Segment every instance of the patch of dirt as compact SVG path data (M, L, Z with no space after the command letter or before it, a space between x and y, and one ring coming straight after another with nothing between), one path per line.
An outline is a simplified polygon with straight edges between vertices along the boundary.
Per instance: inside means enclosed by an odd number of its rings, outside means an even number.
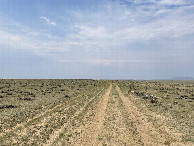
M56 109L61 107L65 105L64 104L60 104L58 105L57 105L54 107L45 111L44 112L34 116L33 118L27 119L27 120L23 122L18 124L10 129L5 131L5 132L0 134L0 137L2 137L11 132L12 132L17 129L20 128L24 127L24 126L33 121L40 118L49 113L55 110ZM82 95L78 95L77 98L80 98L78 97Z
M192 146L192 143L184 141L182 137L182 133L175 133L175 127L169 127L168 124L163 124L170 118L156 113L155 110L150 111L149 109L138 102L138 98L133 94L123 90L124 85L117 87L117 83L109 84L109 81L106 81L101 84L92 87L88 89L89 81L87 84L84 82L78 86L84 86L83 92L73 98L65 97L70 99L63 101L61 101L51 105L49 104L45 104L44 106L50 105L48 108L42 108L32 116L28 116L22 120L19 120L14 123L0 133L0 145L43 145L47 146L64 145L70 145L75 146L79 145L88 146L106 145L117 146L131 146L133 145L138 146L142 145L149 146L161 146L165 145L178 146ZM59 84L60 90L56 90L56 92L66 91ZM27 103L33 104L35 100ZM189 141L190 137L184 138ZM54 96L58 100L58 96ZM13 113L17 108L13 109ZM121 87L122 91L118 88ZM129 93L124 95L125 92ZM8 109L2 109L3 111ZM74 87L73 82L71 83Z
M137 129L137 131L141 137L141 141L145 144L144 145L150 146L157 145L173 145L171 146L178 145L184 145L186 144L181 142L180 141L180 137L176 136L177 135L169 136L172 134L169 130L168 132L168 128L165 129L164 128L162 132L160 128L156 129L151 121L148 120L146 116L142 114L139 110L129 99L125 97L118 86L116 88L123 103L126 108L127 109L130 116L132 118ZM185 145L191 145L189 143ZM164 132L165 130L165 134ZM175 141L177 142L174 142Z
M111 93L110 100L109 100L106 112L104 125L101 133L98 137L99 145L113 145L117 146L130 145L137 145L135 146L141 145L143 144L140 139L140 137L136 131L136 127L134 127L133 122L128 115L128 114L125 108L124 107L122 102L118 94L115 89L114 87Z
M102 98L102 99L96 107L96 111L93 113L95 114L94 118L90 121L88 120L89 123L88 123L82 127L81 128L82 133L81 131L80 138L72 145L82 145L86 146L97 145L97 139L99 134L100 134L103 127L105 115L105 113L107 106L109 98L110 93L112 88L112 85L110 85L110 86L103 97Z
M61 128L55 131L54 132L54 133L49 136L49 140L43 145L48 146L54 144L56 140L60 138L60 134L65 133L65 129L66 129L71 126L71 122L79 116L83 111L86 107L88 105L98 96L99 96L99 94L103 91L100 91L97 95L90 99L89 102L85 103L85 105L79 110L77 110L73 116L71 116L65 124L61 126Z

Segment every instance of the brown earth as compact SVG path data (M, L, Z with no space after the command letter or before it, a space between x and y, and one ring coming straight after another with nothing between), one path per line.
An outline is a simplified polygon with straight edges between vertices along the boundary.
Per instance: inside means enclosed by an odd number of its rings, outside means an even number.
M135 145L156 146L170 145L174 146L193 145L190 143L183 143L181 140L181 135L173 132L168 127L161 124L162 120L160 121L160 125L156 125L155 121L149 120L148 116L156 116L152 113L143 111L139 110L135 104L129 98L125 96L117 85L111 84L108 89L101 90L96 96L90 97L86 96L81 100L76 101L78 98L69 102L68 107L61 104L53 108L48 110L41 114L20 124L17 125L11 129L0 135L0 145L68 145L77 146L81 145L86 146L109 145L114 145L118 146L125 145L131 146ZM165 118L159 116L158 120ZM46 134L44 138L42 136Z

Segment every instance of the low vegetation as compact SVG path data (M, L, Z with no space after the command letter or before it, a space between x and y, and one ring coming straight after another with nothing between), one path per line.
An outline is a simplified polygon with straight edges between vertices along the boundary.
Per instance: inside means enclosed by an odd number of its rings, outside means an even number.
M190 81L149 81L117 80L112 81L98 80L26 80L0 79L0 145L90 145L170 145L194 145L194 82Z
M125 96L134 95L133 98L130 98L137 106L143 110L144 110L143 107L145 107L158 115L161 115L165 117L166 126L167 125L168 125L172 127L181 133L184 133L182 137L184 141L194 141L194 81L136 81L130 80L132 81L117 81L125 95Z

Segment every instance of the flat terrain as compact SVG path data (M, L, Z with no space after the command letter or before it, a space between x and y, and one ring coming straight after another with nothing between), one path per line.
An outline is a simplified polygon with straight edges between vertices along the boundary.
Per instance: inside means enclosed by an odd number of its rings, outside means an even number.
M0 145L43 145L47 146L66 145L78 145L89 146L104 145L118 146L127 145L132 146L136 145L157 146L169 145L176 146L194 145L194 129L193 125L194 119L194 104L193 100L194 82L155 81L114 81L92 80L0 80Z

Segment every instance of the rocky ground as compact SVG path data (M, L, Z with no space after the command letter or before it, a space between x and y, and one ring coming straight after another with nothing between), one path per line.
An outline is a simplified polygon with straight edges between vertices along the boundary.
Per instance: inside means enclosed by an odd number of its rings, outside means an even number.
M6 91L6 94L0 94L4 97L0 101L2 109L0 109L1 119L0 145L49 145L57 146L55 145L73 145L71 146L80 145L86 146L97 145L109 145L113 146L130 145L128 146L138 145L155 146L170 145L175 146L194 145L191 134L189 139L185 140L184 135L185 137L186 132L182 131L178 128L172 126L171 121L173 118L167 110L165 114L152 110L157 107L156 103L149 102L152 99L143 99L133 92L128 92L129 87L123 84L123 82L111 81L79 80L59 81L55 81L38 81L38 83L41 82L40 87L44 82L43 87L37 88L31 85L37 85L37 81L30 81L22 90L19 86L15 86L11 85L5 89L5 81L2 85L1 91ZM22 93L26 90L35 96L33 100L20 100L18 92L19 88ZM18 99L8 99L9 98L7 88L12 91L12 95ZM37 93L44 88L45 95L41 96ZM22 97L25 98L33 98L30 95ZM15 107L3 107L3 106L13 105ZM51 90L51 84L55 87L54 90ZM39 105L37 101L42 101ZM19 83L24 81L15 81Z

